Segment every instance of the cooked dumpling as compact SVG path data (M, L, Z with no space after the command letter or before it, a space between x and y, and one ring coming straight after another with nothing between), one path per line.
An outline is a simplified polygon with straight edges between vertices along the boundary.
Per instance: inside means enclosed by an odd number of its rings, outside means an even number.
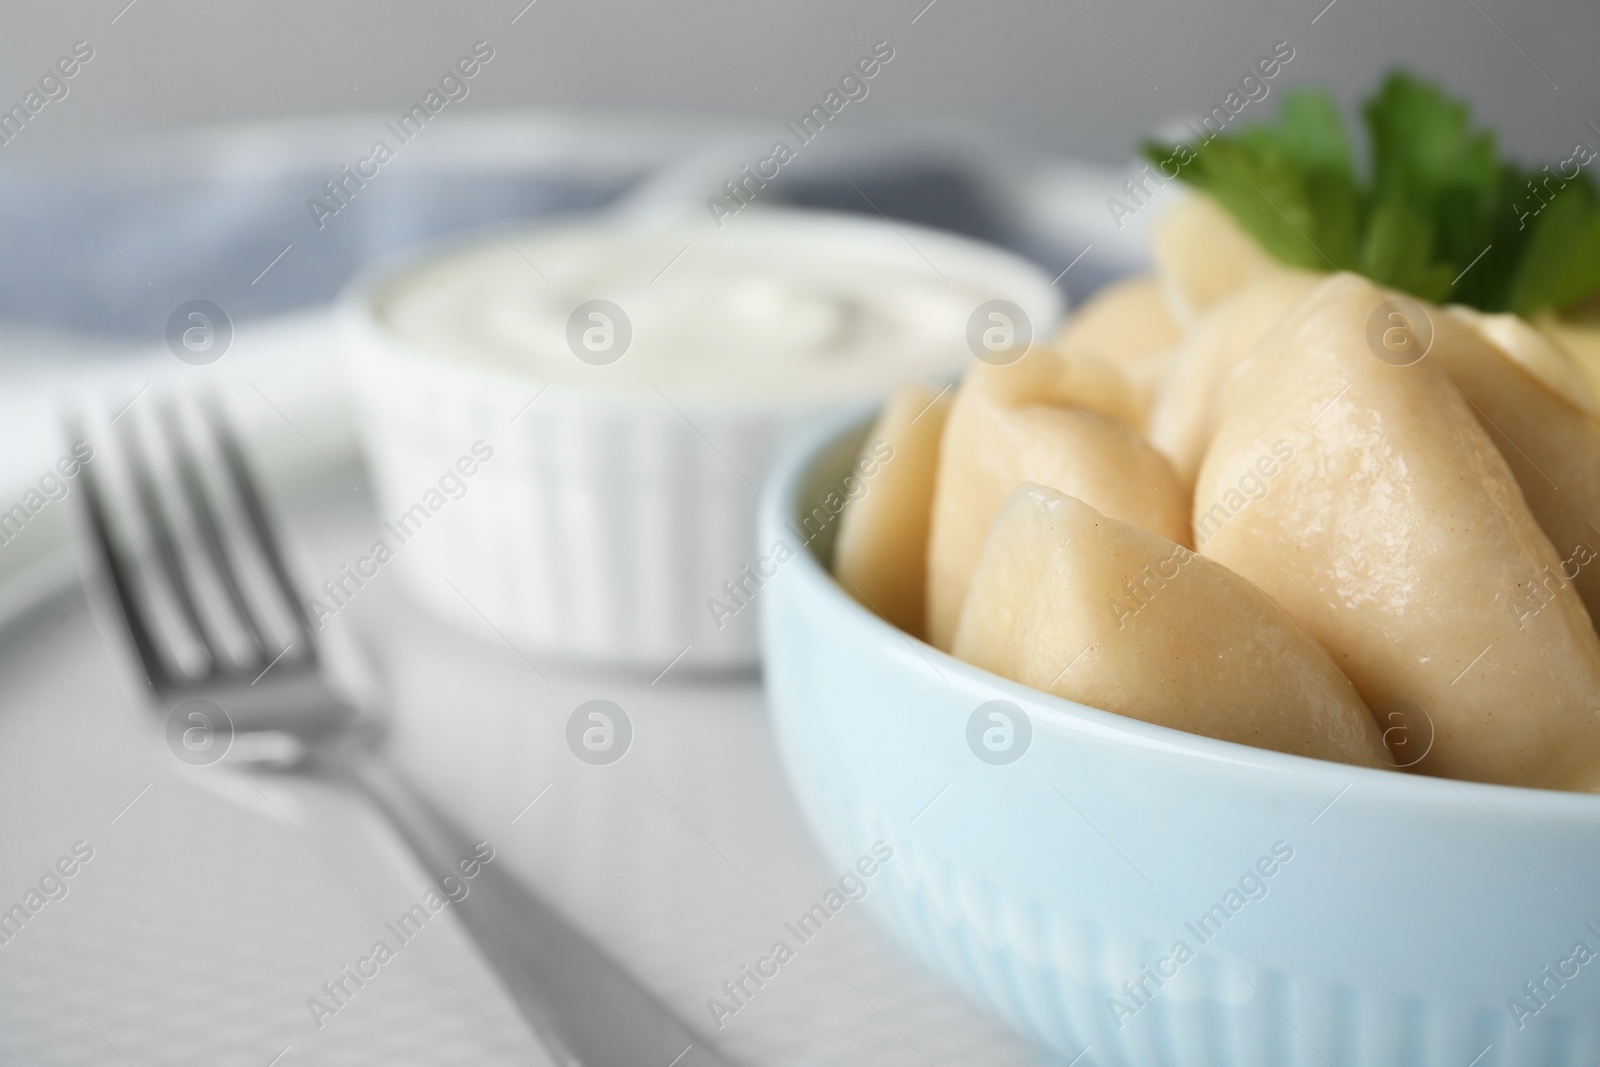
M1215 425L1215 417L1225 379L1262 337L1325 277L1308 272L1280 268L1259 276L1209 310L1180 347L1158 391L1149 426L1150 441L1170 459L1187 486L1192 485Z
M1500 354L1514 363L1548 390L1572 406L1592 416L1600 414L1595 391L1579 361L1563 343L1516 315L1507 313L1491 314L1467 306L1453 305L1446 309L1448 314L1468 324L1498 349Z
M1484 781L1574 789L1600 789L1600 644L1574 588L1552 580L1562 561L1529 510L1510 470L1437 358L1397 367L1376 357L1367 340L1368 323L1391 295L1353 276L1327 279L1262 345L1273 357L1253 360L1205 458L1196 489L1195 532L1199 550L1253 581L1329 652L1375 712L1400 699L1418 705L1433 724L1432 748L1415 769L1428 773Z
M865 492L843 510L834 551L834 572L847 592L895 626L919 637L924 629L928 534L940 442L951 401L951 391L911 385L893 394L863 445L863 459L878 458L873 474L864 477Z
M1261 591L1225 567L1169 540L1105 516L1081 501L1038 485L1024 484L1012 493L990 530L955 636L953 653L966 661L1028 685L1104 710L1225 740L1308 756L1376 766L1387 760L1379 728L1354 688L1323 651L1298 631Z
M1157 281L1151 277L1139 277L1108 285L1069 317L1053 346L1060 352L1093 356L1120 370L1134 389L1141 412L1147 412L1174 350L1184 336L1166 308ZM1135 425L1143 425L1143 415Z
M1144 407L1126 376L1107 360L1082 352L1056 350L1052 352L1039 352L1038 359L1054 367L1049 382L1050 393L1044 394L1045 401L1071 405L1108 415L1134 427L1142 426L1145 414ZM977 370L980 376L1004 376L1004 369L985 367Z
M1591 305L1584 314L1573 317L1558 316L1550 312L1544 313L1535 320L1536 327L1570 352L1583 372L1595 395L1600 397L1600 311Z
M1466 398L1479 421L1508 464L1529 507L1561 558L1557 584L1574 583L1592 618L1600 618L1600 531L1594 524L1600 521L1600 424L1594 418L1588 384L1571 357L1522 320L1508 315L1483 315L1464 307L1432 314L1434 335L1428 358L1437 358Z
M1206 311L1257 276L1283 269L1215 200L1203 194L1191 194L1168 210L1152 228L1151 241L1157 276L1167 308L1181 327L1190 327Z
M928 640L938 647L948 650L989 525L1011 490L1029 480L1074 495L1109 514L1179 542L1188 541L1188 498L1166 460L1124 421L1074 404L1082 401L1069 389L1073 364L1051 350L1035 349L1010 366L974 365L952 406L940 452L928 553Z

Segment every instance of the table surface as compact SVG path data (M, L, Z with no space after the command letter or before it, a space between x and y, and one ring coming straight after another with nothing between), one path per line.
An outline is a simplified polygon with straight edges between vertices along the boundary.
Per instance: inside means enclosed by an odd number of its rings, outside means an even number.
M423 898L427 881L374 811L356 797L299 779L268 779L179 762L136 706L122 666L80 589L66 583L0 632L0 909L22 899L49 866L81 840L94 855L0 952L0 1064L241 1065L409 1063L544 1064L547 1060L448 906L333 1015L316 1019L307 1002L386 933L384 924ZM378 662L395 716L393 755L447 811L693 1023L749 1065L1042 1063L1046 1061L903 954L871 921L869 906L846 909L717 1033L706 1004L837 879L810 839L785 788L755 679L646 678L543 662L443 626L410 603L396 576L381 572L340 615ZM290 510L317 573L332 573L369 543L374 522L358 469L352 487L337 479L291 489ZM565 721L578 704L596 697L623 706L635 727L631 748L616 764L589 766L565 746ZM274 447L316 449L299 430Z

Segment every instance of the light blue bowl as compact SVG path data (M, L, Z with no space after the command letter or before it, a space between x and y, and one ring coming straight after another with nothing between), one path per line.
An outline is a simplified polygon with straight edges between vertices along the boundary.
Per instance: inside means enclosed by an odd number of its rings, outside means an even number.
M894 851L866 884L878 917L930 965L1027 1035L1080 1064L1556 1066L1600 1063L1600 797L1446 781L1284 755L1175 731L1061 700L960 662L891 627L844 594L826 571L836 521L822 519L867 430L859 416L795 444L769 477L761 510L763 553L779 542L801 549L760 589L766 684L783 765L815 836L841 871L885 841ZM1005 750L1007 720L979 708L999 699L1021 710Z

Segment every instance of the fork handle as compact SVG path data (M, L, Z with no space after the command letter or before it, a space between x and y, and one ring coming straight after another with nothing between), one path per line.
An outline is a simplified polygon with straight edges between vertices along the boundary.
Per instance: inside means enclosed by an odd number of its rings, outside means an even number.
M736 1067L687 1026L622 967L500 864L482 865L467 894L452 907L555 1062L566 1067ZM358 754L339 768L378 805L431 877L458 872L456 864L477 845L381 756Z

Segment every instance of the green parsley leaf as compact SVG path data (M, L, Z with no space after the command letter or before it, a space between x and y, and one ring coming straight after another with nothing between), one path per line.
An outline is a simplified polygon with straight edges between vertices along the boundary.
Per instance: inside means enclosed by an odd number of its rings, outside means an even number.
M1337 106L1326 93L1291 89L1284 96L1277 125L1270 128L1269 137L1277 142L1290 159L1308 171L1326 171L1341 175L1354 185L1356 178L1352 152ZM1250 139L1260 127L1241 131L1241 139Z
M1439 89L1397 71L1387 78L1380 89L1363 107L1372 155L1372 183L1375 200L1398 196L1420 206L1435 207L1446 192L1455 191L1473 199L1490 196L1496 189L1499 170L1493 134L1471 130L1467 105L1447 99Z
M1451 294L1453 276L1448 266L1434 262L1435 231L1431 222L1402 197L1392 196L1375 204L1369 214L1364 234L1358 271L1375 280L1435 302L1447 300Z
M1270 254L1289 264L1310 269L1331 269L1317 248L1314 237L1317 220L1313 195L1301 169L1275 144L1215 140L1187 166L1180 168L1181 176L1214 197Z
M1600 207L1592 184L1571 182L1558 190L1532 223L1530 238L1510 292L1509 306L1520 314L1530 315L1548 306L1562 307L1571 305L1600 290Z
M1184 147L1146 143L1145 155L1170 167L1181 158L1176 177L1215 198L1267 252L1288 265L1316 270L1357 270L1375 281L1438 302L1460 302L1488 311L1512 310L1525 316L1578 303L1600 294L1600 197L1588 175L1567 167L1529 172L1498 158L1494 134L1473 127L1467 105L1404 71L1390 74L1362 109L1369 143L1370 177L1361 180L1337 105L1326 92L1298 90L1285 93L1278 120ZM1578 165L1597 157L1590 149Z

